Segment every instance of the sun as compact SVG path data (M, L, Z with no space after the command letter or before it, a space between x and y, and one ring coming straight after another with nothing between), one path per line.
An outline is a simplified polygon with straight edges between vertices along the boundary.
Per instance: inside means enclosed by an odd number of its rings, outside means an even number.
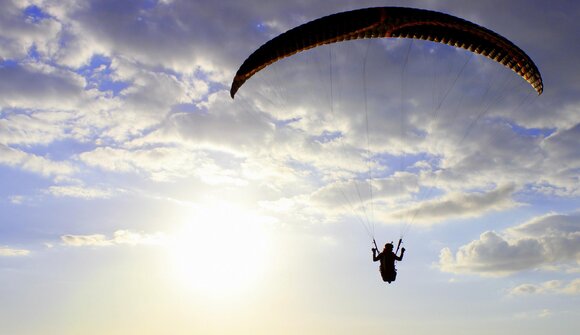
M169 250L171 269L175 278L186 288L210 297L221 297L239 294L256 286L265 274L266 270L269 251L269 235L267 231L269 219L255 214L240 207L228 204L212 205L194 208L190 217L180 230L176 231L170 239Z

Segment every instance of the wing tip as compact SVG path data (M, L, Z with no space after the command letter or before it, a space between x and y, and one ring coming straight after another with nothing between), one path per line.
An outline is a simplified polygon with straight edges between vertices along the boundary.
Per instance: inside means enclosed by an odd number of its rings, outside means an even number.
M230 95L232 99L234 99L237 92L240 86L240 84L235 81L232 84L230 91Z

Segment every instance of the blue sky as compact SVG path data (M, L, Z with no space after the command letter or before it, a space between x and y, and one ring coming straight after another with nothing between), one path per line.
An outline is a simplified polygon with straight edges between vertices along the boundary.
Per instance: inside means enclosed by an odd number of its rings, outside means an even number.
M575 56L580 5L570 1L262 1L248 0L209 2L170 0L160 1L0 0L0 217L0 334L221 334L234 331L239 334L384 334L386 330L402 334L514 334L573 333L580 325L580 197L580 66ZM450 13L494 30L519 46L535 61L544 79L544 93L539 97L518 75L483 57L432 42L401 40L354 41L316 48L275 63L248 80L232 101L228 92L233 76L244 59L263 43L286 30L324 15L368 6L409 6ZM402 235L407 251L394 284L384 284L371 257L371 242L397 241Z

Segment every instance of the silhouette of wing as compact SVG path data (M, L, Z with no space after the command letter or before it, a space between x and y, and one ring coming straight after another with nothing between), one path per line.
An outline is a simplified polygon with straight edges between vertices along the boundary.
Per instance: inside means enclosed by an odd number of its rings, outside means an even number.
M407 38L428 40L466 49L474 53L483 55L511 69L523 78L541 95L543 88L542 79L537 67L527 54L514 44L497 33L473 23L450 15L427 10L397 7L375 7L339 13L320 18L287 31L269 41L260 47L245 60L234 77L230 92L232 99L243 84L258 71L279 60L299 52L319 46L348 40L368 38Z

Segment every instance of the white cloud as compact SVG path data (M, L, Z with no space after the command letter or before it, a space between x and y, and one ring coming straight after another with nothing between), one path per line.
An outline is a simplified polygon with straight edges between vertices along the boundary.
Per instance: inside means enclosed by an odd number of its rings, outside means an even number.
M194 148L202 148L229 152L239 154L264 151L264 147L272 144L274 125L265 113L258 112L254 109L247 110L241 105L232 105L231 100L225 91L207 96L208 101L197 104L188 104L191 111L185 112L176 111L167 118L160 127L146 136L131 142L131 146L141 146L149 144L177 143L186 144Z
M459 249L455 256L449 248L445 248L441 251L439 263L441 270L445 272L462 273L474 273L482 275L499 276L536 267L544 262L542 246L536 240L521 240L510 244L499 235L491 230L482 234L478 240L473 241Z
M147 234L134 232L127 230L118 230L114 232L112 240L116 244L127 244L131 245L146 244L158 244L162 242L164 237L163 233Z
M17 205L19 205L23 203L25 199L25 197L21 195L12 195L14 196L10 196L9 199L10 203Z
M72 127L67 123L67 119L74 117L67 112L32 112L28 113L18 112L11 113L5 112L5 117L0 118L0 143L8 145L33 145L37 144L46 145L58 140L64 139L68 137L67 132Z
M580 279L575 279L568 282L566 282L559 280L553 280L549 281L539 284L522 284L515 287L509 290L509 295L514 296L521 296L543 294L557 294L576 295L580 294Z
M122 245L126 244L130 245L151 244L158 244L162 242L163 238L163 234L159 233L153 234L147 234L125 230L116 230L111 238L103 234L81 235L64 235L60 237L64 245L76 247L93 246L101 247L105 246Z
M68 185L66 186L52 186L48 188L47 192L52 195L58 197L67 197L87 199L104 199L111 198L119 192L108 189L105 189L88 187L73 185Z
M83 246L109 246L114 244L103 234L93 234L91 235L65 235L61 236L61 239L65 245L78 247Z
M542 309L540 310L533 311L527 312L521 312L514 315L514 318L519 319L532 319L545 318L549 317L553 315L553 312L549 309Z
M69 175L75 172L75 167L68 162L53 161L37 155L31 154L15 149L11 148L0 143L0 164L19 167L23 170L33 172L45 176Z
M561 266L580 266L580 213L568 214L549 214L535 218L527 222L505 230L502 235L490 230L481 234L480 238L460 247L455 254L448 248L444 248L441 252L439 262L440 269L445 272L478 274L484 276L501 276L527 270L542 269L561 270ZM536 289L529 286L521 289Z
M0 257L4 256L8 257L19 256L26 256L30 254L30 251L25 249L17 249L6 247L0 247Z
M115 148L101 147L89 152L85 152L78 156L87 165L118 173L143 173L156 181L167 181L183 179L194 177L208 184L226 184L241 185L246 183L238 174L235 163L233 167L228 167L232 162L222 164L215 158L211 152L195 151L181 147L162 147L133 150Z
M339 212L348 213L354 211L355 213L369 211L371 206L373 206L376 217L383 221L390 221L389 212L397 203L409 199L413 193L419 192L417 176L404 172L397 172L393 176L385 178L377 178L360 180L352 179L340 179L336 181L327 183L310 194L307 198L301 197L304 204L316 205L316 207L329 213L334 212Z

